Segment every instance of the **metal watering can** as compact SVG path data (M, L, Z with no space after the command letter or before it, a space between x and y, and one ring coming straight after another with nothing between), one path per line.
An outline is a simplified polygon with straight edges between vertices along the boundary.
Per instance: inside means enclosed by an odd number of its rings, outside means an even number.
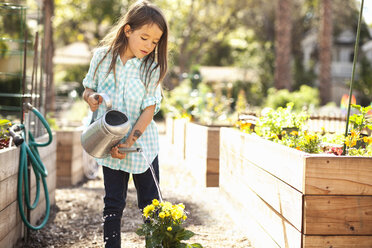
M127 116L123 112L111 109L112 107L112 103L108 95L104 93L99 93L95 96L98 101L100 95L102 97L106 107L106 111L103 116L96 120L98 109L93 114L91 123L86 130L82 133L81 138L81 143L85 151L90 155L96 158L103 158L109 156L112 147L118 144L125 136L128 132L130 128L130 123Z

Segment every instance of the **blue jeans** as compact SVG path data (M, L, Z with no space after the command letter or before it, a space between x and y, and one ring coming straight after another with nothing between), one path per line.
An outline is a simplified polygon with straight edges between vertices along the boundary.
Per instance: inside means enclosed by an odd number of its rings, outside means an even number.
M122 214L126 204L126 200L129 176L129 173L119 170L113 170L103 165L103 171L105 191L103 216L104 220L104 242L106 248L121 248L121 242L120 231ZM158 192L153 178L150 169L140 174L132 174L135 187L137 191L137 198L138 206L141 210L146 206L152 203L153 198L159 199ZM159 182L159 172L158 155L152 163L156 176Z

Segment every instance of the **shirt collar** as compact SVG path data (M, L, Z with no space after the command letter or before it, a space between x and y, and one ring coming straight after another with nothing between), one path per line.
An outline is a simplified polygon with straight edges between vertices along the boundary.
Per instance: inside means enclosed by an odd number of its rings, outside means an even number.
M136 57L130 59L126 62L132 63L134 66L139 67L141 64L143 60L143 59L144 58L140 59Z

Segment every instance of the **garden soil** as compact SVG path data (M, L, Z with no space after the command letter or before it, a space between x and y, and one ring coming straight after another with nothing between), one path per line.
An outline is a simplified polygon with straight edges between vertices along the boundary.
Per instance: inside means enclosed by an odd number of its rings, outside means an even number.
M174 203L182 203L186 206L185 210L189 213L185 226L189 230L196 234L188 243L201 243L205 248L243 248L252 247L247 237L240 228L236 226L227 213L226 203L218 188L201 188L195 187L193 182L188 175L187 164L172 156L172 147L164 134L160 136L161 150L159 155L160 167L160 186L164 200ZM104 193L102 175L93 180L87 180L73 187L60 188L56 189L56 204L51 209L51 213L48 223L43 229L36 231L30 231L26 242L19 243L16 247L29 248L75 248L104 247L102 229L102 214ZM142 218L137 206L136 191L132 180L130 180L127 199L127 204L123 214L121 233L122 247L135 248L145 248L144 238L137 235L135 231L142 223Z

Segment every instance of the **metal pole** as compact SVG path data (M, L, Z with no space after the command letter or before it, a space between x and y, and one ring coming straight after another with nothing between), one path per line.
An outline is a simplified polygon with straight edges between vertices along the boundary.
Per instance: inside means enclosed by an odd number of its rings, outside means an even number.
M362 20L362 16L364 3L364 0L361 0L361 5L359 15L357 30L356 43L355 41L354 53L353 64L351 80L350 84L349 95L348 107L346 125L345 132L344 136L347 137L348 133L349 120L351 104L352 92L352 88L354 80L355 74L355 70L357 61L359 45L360 32L360 28ZM344 141L343 150L343 155L347 154L346 153L346 144Z

